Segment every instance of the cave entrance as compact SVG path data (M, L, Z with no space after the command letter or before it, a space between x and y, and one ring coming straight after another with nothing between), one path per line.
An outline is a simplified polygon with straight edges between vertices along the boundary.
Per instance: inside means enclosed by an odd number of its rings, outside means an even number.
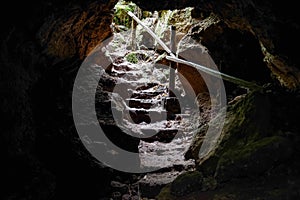
M151 194L146 192L153 190L153 182L159 183L159 187L171 182L181 173L194 170L194 159L185 159L184 155L191 143L196 130L201 125L210 120L210 98L206 84L201 75L194 68L183 65L171 66L170 62L165 58L166 54L161 45L150 36L139 24L135 24L131 17L127 15L127 10L134 12L168 46L172 49L173 40L178 48L179 42L183 41L181 52L186 57L193 56L198 52L203 52L201 59L208 58L208 54L203 46L196 46L196 43L192 43L196 49L193 54L189 51L190 47L189 38L182 40L194 22L191 16L192 7L181 10L148 12L142 11L133 4L121 1L116 5L114 19L112 24L113 36L111 40L102 50L111 63L105 70L96 95L96 106L97 116L102 127L107 127L106 135L117 144L123 145L124 149L133 144L123 133L139 139L138 149L140 166L144 169L159 169L140 176L138 183L143 197L154 198L155 192ZM109 124L109 117L113 118L115 122L114 127L118 127L123 132L119 132ZM170 91L170 72L174 74L174 85ZM111 107L112 117L105 112L107 107ZM197 92L202 94L198 96L200 105L195 101ZM176 36L172 30L171 26L176 27ZM178 49L173 52L178 53ZM137 184L132 181L132 185ZM118 188L113 188L118 192Z
M194 160L185 158L185 153L189 147L199 127L209 122L219 111L212 109L212 105L217 105L219 109L226 106L226 98L221 102L217 99L226 93L222 89L222 79L199 72L195 66L182 62L170 62L167 58L166 48L147 31L144 27L137 23L128 15L128 11L132 12L166 44L178 58L182 58L205 66L215 70L218 69L205 47L189 37L189 31L197 22L191 16L192 8L177 10L156 11L152 12L143 11L134 4L121 1L115 6L114 18L111 26L113 33L113 37L101 50L112 63L104 69L105 73L99 85L99 89L96 95L96 108L97 116L102 127L107 127L105 135L112 141L124 149L128 150L132 149L137 151L140 166L144 169L157 169L147 173L146 178L141 176L138 182L142 181L144 185L150 186L149 177L168 174L169 178L162 185L172 181L182 172L194 169ZM205 156L216 146L213 141L217 141L220 131L214 131L218 134L206 136L209 130L202 136L210 139L203 143L208 144L199 150L199 156ZM174 85L170 83L170 73L174 75ZM224 122L220 121L220 128ZM133 143L130 137L135 138ZM123 133L127 134L126 138Z
M113 99L114 105L125 105L125 111L121 111L122 125L127 131L132 130L131 135L141 138L142 143L170 143L178 133L181 125L180 124L186 121L185 117L190 115L192 111L196 109L194 101L189 101L181 102L187 93L184 88L179 76L176 76L176 66L170 67L171 64L165 58L165 52L153 37L138 24L128 15L128 11L134 12L155 34L169 46L171 43L171 35L175 36L170 29L171 25L175 26L171 22L175 17L179 13L185 16L191 16L191 8L178 11L155 11L153 12L143 11L134 4L123 1L119 1L115 8L114 18L111 26L114 34L110 43L105 47L107 55L113 63L104 70L108 75L118 80L118 84L114 88L112 92L119 99ZM160 166L170 162L157 163L152 157L152 161L145 161L148 165L155 166ZM173 74L173 84L170 83L170 74ZM116 116L119 111L112 110ZM169 150L175 148L168 146ZM173 37L173 43L175 43L175 37ZM182 17L183 21L188 19ZM172 162L176 163L173 157ZM173 156L177 153L172 152ZM174 54L176 51L173 47Z

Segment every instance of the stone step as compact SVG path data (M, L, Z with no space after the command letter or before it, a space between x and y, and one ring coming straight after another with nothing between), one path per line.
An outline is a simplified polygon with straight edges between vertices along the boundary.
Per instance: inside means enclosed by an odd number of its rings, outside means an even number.
M167 112L163 110L153 109L135 108L129 108L129 111L128 109L131 118L134 123L139 124L143 122L147 123L147 124L156 122L166 120L167 118L168 113Z
M112 72L113 70L120 71L127 71L125 72L131 71L134 69L132 68L127 65L118 65L114 64L112 68Z
M146 169L152 169L156 168L165 169L174 169L175 166L188 166L193 167L195 164L194 160L190 159L185 159L184 155L191 142L185 137L190 133L186 133L179 130L176 137L170 143L165 143L157 141L153 142L147 142L143 140L140 140L139 147L139 155L141 162L141 166Z
M109 71L109 75L113 77L118 77L116 78L125 77L126 79L127 80L138 80L142 78L143 76L143 74L138 71L134 70L126 72L127 71L113 70L110 73Z
M151 135L151 137L146 137L140 139L143 140L143 141L151 143L157 141L164 143L168 143L173 140L173 139L176 135L178 131L178 129L170 128L166 128L164 129L141 129L141 133L142 132L146 135Z
M151 91L133 91L132 96L131 94L131 98L146 99L151 99L155 98L155 97L160 95L164 96L168 95L166 93Z
M137 92L143 91L141 92L145 92L154 93L152 92L161 93L167 93L167 88L161 85L155 85L155 86L148 88L139 88L135 89L137 90Z
M136 88L137 90L141 91L142 90L146 90L154 87L159 85L159 83L151 82L147 82L149 83L140 86Z
M126 101L125 101L128 106L132 108L139 108L150 109L150 108L155 106L153 105L157 105L162 102L160 101L162 100L149 99L145 99L131 98L127 98Z
M133 81L123 80L121 77L118 82L115 86L111 92L119 94L124 100L131 98L132 95L135 90L135 88L139 85L144 84L144 82L138 81Z

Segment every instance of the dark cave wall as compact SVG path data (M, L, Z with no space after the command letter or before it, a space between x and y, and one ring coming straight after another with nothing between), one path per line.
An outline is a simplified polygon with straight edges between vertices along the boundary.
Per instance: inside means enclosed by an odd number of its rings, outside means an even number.
M18 5L24 7L17 7L11 3L6 4L3 8L10 13L19 13L22 17L16 20L2 15L1 21L4 28L0 35L1 39L1 65L0 69L1 79L1 114L2 118L1 127L1 154L4 170L1 171L1 182L3 186L0 196L1 199L43 199L82 198L94 199L106 195L111 173L91 157L81 144L73 124L71 109L71 98L73 82L76 72L84 58L92 48L111 34L109 25L112 18L111 11L116 1L99 1L45 1L39 2L29 1Z
M63 14L46 18L45 22L39 31L37 36L42 46L44 46L47 54L53 56L63 59L75 57L79 57L80 59L84 59L100 42L112 35L110 25L112 21L113 11L113 7L117 1L112 1L105 4L96 1L87 5L85 8L73 6Z
M117 1L71 1L46 0L21 2L17 7L14 2L10 2L1 8L10 14L8 17L1 11L1 23L3 30L0 35L1 39L1 60L0 75L1 99L0 104L2 120L1 127L0 146L4 169L1 173L1 181L4 186L1 193L1 198L6 199L47 199L65 197L84 197L89 193L91 199L104 195L104 189L109 180L109 173L93 161L76 138L71 115L71 91L76 71L83 60L96 45L111 35L110 25L112 8ZM299 29L296 6L288 2L284 4L267 1L190 1L142 1L134 0L143 10L154 10L180 8L188 6L195 6L194 16L203 18L213 12L224 22L225 32L210 40L203 31L199 36L204 37L203 41L209 48L211 54L216 61L226 60L224 72L231 72L231 67L236 67L238 63L242 62L238 57L241 53L238 48L240 44L232 44L236 38L228 38L232 33L237 35L243 45L248 47L253 45L259 57L255 58L255 68L250 71L268 75L269 69L283 86L289 89L294 89L299 87L300 82L298 54L292 49L297 49ZM221 44L224 39L233 50L229 56L221 52L228 50ZM265 79L264 75L258 78L254 73L253 78L264 83L269 81L269 77ZM243 70L236 73L246 79L250 75ZM17 12L20 17L15 19L9 16ZM251 41L243 41L243 34ZM248 70L248 61L242 65ZM65 191L65 185L69 185L69 189ZM247 55L247 49L242 56Z
M264 56L258 41L250 32L242 32L239 30L230 28L221 21L210 26L203 31L198 32L198 27L194 27L195 31L193 34L193 38L201 38L201 43L209 49L209 53L214 59L214 61L217 65L219 70L224 73L250 82L254 82L261 86L277 81L272 75L271 70L266 65L264 61ZM241 88L230 82L224 80L224 85L226 90L227 96L229 100L234 97L240 94L246 93L246 89Z

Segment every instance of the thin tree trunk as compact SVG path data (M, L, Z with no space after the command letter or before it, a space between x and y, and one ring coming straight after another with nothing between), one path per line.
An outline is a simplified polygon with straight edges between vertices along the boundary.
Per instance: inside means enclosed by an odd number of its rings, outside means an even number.
M170 62L170 66L169 79L169 96L173 95L172 94L172 90L173 92L175 89L175 71L177 63L173 62ZM171 33L170 44L171 51L175 54L176 48L176 38L175 40L176 34L176 28L175 26L171 26L171 31L170 29Z
M131 47L132 51L135 51L137 47L136 38L136 30L138 22L137 24L136 20L132 19L131 30ZM137 9L134 11L137 12Z

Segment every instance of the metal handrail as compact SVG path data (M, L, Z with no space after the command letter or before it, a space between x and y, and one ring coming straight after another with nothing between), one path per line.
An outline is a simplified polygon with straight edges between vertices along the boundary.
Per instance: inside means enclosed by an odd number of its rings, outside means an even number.
M166 59L175 62L191 66L206 73L216 77L219 78L221 77L223 79L230 82L249 89L261 89L262 87L252 82L246 81L242 79L228 75L223 73L206 67L192 62L181 59L176 57L163 41L148 27L140 20L130 11L127 11L128 15L130 16L146 30L161 46L169 55L170 56L166 56Z

